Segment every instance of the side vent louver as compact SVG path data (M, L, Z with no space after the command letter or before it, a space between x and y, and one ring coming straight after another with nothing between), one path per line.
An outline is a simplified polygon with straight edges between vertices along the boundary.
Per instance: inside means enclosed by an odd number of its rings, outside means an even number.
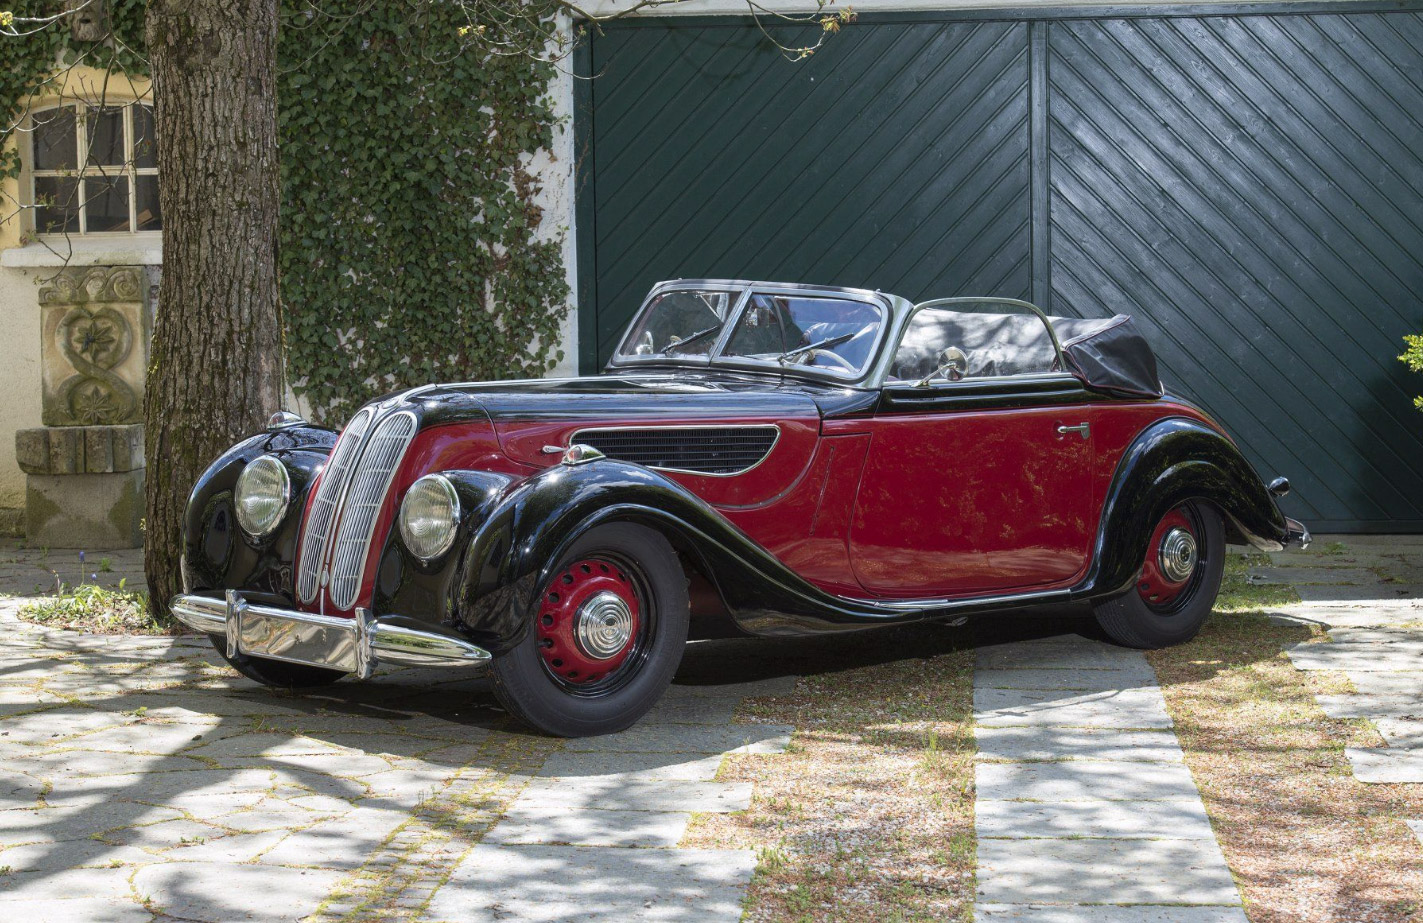
M612 428L581 430L573 435L571 442L589 445L608 457L664 470L721 476L739 474L754 467L767 457L779 436L779 428L774 425L749 426Z

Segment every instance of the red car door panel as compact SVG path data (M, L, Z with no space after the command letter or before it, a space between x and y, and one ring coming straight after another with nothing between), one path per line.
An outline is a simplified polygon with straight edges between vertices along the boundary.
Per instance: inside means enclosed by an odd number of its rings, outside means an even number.
M850 535L851 562L857 579L866 590L877 595L906 598L996 592L1071 584L1086 568L1097 517L1092 441L1077 431L1057 431L1092 421L1093 405L1080 404L1037 408L882 415L869 422L871 440L859 486Z

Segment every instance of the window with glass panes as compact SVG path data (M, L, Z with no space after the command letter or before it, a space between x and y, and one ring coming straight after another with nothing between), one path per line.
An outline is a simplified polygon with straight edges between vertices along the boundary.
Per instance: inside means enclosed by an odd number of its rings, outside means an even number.
M154 123L151 105L136 103L118 106L65 105L33 113L31 169L35 230L39 234L85 234L126 233L161 230L161 218L158 196Z

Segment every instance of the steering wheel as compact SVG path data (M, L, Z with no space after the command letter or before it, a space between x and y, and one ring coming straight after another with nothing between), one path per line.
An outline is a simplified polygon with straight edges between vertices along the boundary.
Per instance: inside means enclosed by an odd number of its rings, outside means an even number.
M844 358L829 349L816 349L805 354L801 364L815 366L823 364L818 361L822 359L829 360L823 365L852 373L859 371L854 365Z

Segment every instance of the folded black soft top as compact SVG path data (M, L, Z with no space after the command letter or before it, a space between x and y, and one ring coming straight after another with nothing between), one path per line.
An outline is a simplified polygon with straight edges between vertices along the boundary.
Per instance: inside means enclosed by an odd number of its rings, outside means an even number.
M1068 371L1090 389L1127 396L1160 397L1164 394L1154 354L1130 316L1119 314L1109 318L1050 318L1059 339Z

